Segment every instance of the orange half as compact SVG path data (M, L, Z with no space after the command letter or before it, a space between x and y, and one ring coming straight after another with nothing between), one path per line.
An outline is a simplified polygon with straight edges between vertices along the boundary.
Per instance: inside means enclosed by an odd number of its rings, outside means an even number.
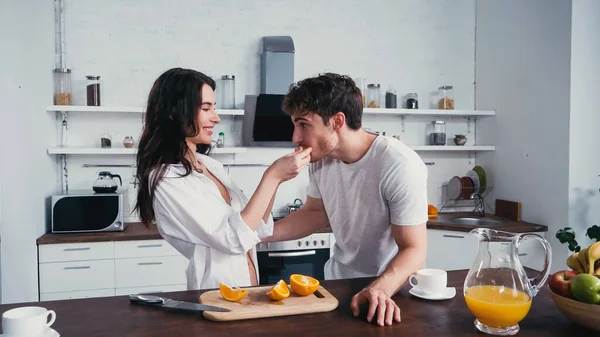
M266 294L270 299L275 300L282 300L289 297L290 295L290 291L287 285L284 281L285 280L279 280Z
M290 277L290 284L292 288L295 293L301 296L306 296L314 293L318 289L320 284L318 280L309 276L298 274L292 274Z
M220 283L219 289L220 291L221 296L225 299L232 302L236 302L240 300L245 297L247 293L247 289L236 288L232 288L227 285Z

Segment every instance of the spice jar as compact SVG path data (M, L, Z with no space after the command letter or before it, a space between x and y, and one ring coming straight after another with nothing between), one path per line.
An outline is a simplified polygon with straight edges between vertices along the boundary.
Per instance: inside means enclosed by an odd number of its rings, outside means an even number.
M71 79L71 69L58 68L54 70L54 101L55 105L72 105Z
M386 92L385 99L385 107L388 108L397 108L397 96L396 91L393 87L391 84Z
M107 129L104 129L104 131L101 136L100 142L101 144L101 148L111 148L112 144L112 138Z
M438 94L439 98L438 103L438 109L445 110L452 110L454 109L454 105L453 86L442 86L437 90L439 90Z
M409 109L418 109L418 97L417 93L408 93L406 96L406 108Z
M87 96L87 106L100 106L100 76L95 76L89 75L86 76L87 80L87 90L86 88Z
M224 146L224 142L225 142L224 138L225 136L224 132L220 132L218 136L217 144L216 147L219 148L223 148Z
M366 82L365 78L357 78L355 81L357 86L361 92L362 97L363 107L366 107L366 88L365 86Z
M221 78L221 100L219 105L223 109L235 109L235 75L222 75Z
M380 84L369 84L367 88L367 103L368 101L367 107L370 108L380 108Z
M432 121L430 127L430 135L429 139L430 141L430 145L445 145L446 143L446 125L444 121Z
M131 136L126 136L124 140L123 139L123 144L125 148L133 148L135 146L135 142Z

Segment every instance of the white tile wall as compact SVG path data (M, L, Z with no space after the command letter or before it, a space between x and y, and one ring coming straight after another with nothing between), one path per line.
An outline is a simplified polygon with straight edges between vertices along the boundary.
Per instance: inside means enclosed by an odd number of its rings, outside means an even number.
M259 52L261 37L269 35L291 35L295 44L295 80L326 71L335 71L382 84L382 93L392 83L400 96L410 92L419 93L421 107L427 109L431 91L445 84L454 85L457 109L472 109L474 105L474 64L475 0L416 0L367 2L354 0L308 1L279 0L235 1L207 1L177 0L166 2L67 0L66 24L68 64L73 70L74 104L85 104L85 74L102 75L102 104L107 105L143 105L149 89L157 76L168 68L178 66L194 68L216 77L222 74L236 74L236 103L241 109L244 95L259 93ZM137 139L142 128L142 114L109 114L71 113L68 145L73 146L98 146L100 135L105 128L111 133L114 147L122 147L122 139L129 134ZM456 153L421 153L425 161L431 162L429 184L430 202L439 205L441 201L441 185L454 175L461 175L474 165L474 156L466 152ZM424 117L407 118L403 133L399 117L365 116L364 127L391 135L398 134L408 145L425 143L426 125L434 118ZM69 162L69 189L89 189L101 168L82 168L83 164L133 163L134 156L71 156ZM252 149L243 154L216 156L223 161L270 163L288 150L282 149ZM296 197L305 198L307 174L303 173L300 177L281 186L275 205L275 209L282 209ZM265 167L231 167L230 174L248 195L253 191ZM226 116L217 131L226 132L226 146L240 145L241 120ZM475 139L474 127L468 135L466 119L458 118L448 119L448 136L466 132L470 145ZM130 188L131 169L108 169L123 176L125 187ZM135 193L129 193L129 198L132 203Z

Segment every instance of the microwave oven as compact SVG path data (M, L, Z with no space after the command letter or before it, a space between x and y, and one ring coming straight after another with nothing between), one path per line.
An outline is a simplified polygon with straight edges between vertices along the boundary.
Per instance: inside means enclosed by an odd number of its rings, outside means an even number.
M51 200L51 229L52 233L71 233L94 232L104 232L123 231L126 226L123 219L123 202L124 198L123 194L118 192L112 193L99 193L83 191L70 191L65 194L52 195Z

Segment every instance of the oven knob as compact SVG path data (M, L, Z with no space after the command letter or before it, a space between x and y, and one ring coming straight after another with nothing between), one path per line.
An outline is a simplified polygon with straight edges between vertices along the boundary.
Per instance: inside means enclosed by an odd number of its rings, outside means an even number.
M317 244L317 241L315 241L317 240L313 241L313 244L316 248Z
M310 242L308 241L306 241L305 244L307 246L309 246Z
M271 247L271 243L267 243L267 249L270 249Z
M321 245L324 246L325 246L325 240L321 240Z
M298 247L301 247L302 243L303 242L299 241L297 243Z

